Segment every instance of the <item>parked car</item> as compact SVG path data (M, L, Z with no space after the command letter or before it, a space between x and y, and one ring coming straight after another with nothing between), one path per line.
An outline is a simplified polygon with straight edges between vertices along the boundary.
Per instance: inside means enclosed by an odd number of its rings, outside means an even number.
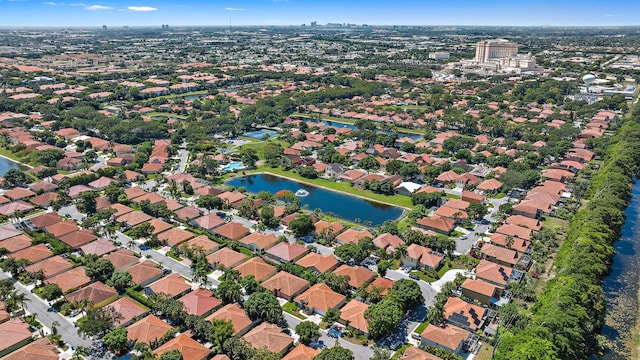
M410 273L409 276L410 279L418 280L421 278L417 275L419 274L414 273Z

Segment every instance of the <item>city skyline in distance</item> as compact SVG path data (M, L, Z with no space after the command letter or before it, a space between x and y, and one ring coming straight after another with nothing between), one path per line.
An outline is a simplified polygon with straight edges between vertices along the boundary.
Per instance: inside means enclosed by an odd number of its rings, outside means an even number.
M3 27L38 26L46 27L61 26L159 26L166 23L172 26L197 25L211 26L276 25L287 25L339 23L378 25L400 25L535 26L629 26L640 25L640 2L626 0L604 2L593 0L569 0L560 2L545 0L524 3L506 0L439 2L428 0L370 1L358 0L343 1L337 0L211 0L203 1L133 0L71 1L0 0L0 23Z

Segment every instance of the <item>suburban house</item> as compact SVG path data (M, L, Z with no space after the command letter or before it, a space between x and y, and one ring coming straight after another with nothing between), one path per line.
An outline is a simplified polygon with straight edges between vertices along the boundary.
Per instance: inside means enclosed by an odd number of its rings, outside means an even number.
M65 296L66 300L73 304L77 304L83 299L88 299L92 301L94 307L98 308L108 304L114 301L118 298L118 292L114 289L106 285L99 281L97 281L85 287L75 291Z
M188 314L200 316L207 316L222 305L222 301L213 296L213 291L206 289L199 288L179 298L178 301L183 303Z
M374 272L365 267L361 266L351 266L344 264L332 272L335 274L341 276L349 276L348 284L354 291L358 289L362 286L366 284L371 282L377 276Z
M422 269L429 270L435 270L439 268L445 260L445 256L430 249L414 243L408 246L406 253L402 257L402 264L406 267L418 270Z
M521 280L523 275L522 271L483 259L479 263L474 270L477 279L481 279L502 288L506 288L509 283L513 282L517 282Z
M404 244L404 242L399 236L388 233L385 233L380 235L373 239L373 243L376 247L380 249L384 249L388 253L393 253L399 246Z
M154 294L165 294L173 298L177 298L190 291L191 291L191 285L186 282L178 273L173 273L145 287L144 291L147 296L150 296Z
M465 346L467 341L472 334L468 331L452 325L447 325L443 327L436 326L429 324L425 329L420 336L422 344L429 346L434 346L454 353L460 355L465 350L469 348Z
M214 319L221 320L227 320L231 321L234 331L234 336L241 336L247 332L255 324L246 314L243 308L237 303L231 303L233 304L228 304L218 310L206 318L205 320L210 321Z
M194 340L185 333L181 333L181 334L173 338L153 351L154 356L160 356L165 353L171 351L176 350L183 354L183 359L196 360L207 360L211 352L211 351L203 345Z
M294 340L291 336L282 331L282 329L277 325L266 322L263 322L255 328L242 337L249 345L255 349L265 348L271 352L282 356L292 347Z
M485 316L487 312L487 309L476 305L470 304L456 297L449 297L444 306L444 316L450 324L474 331L481 329L485 326Z
M281 360L313 360L314 357L321 353L321 349L312 348L301 343L297 343L299 344L285 356ZM218 360L215 357L214 360ZM224 359L219 359L222 360Z
M46 284L57 284L60 288L64 294L68 293L88 285L91 283L91 278L86 275L84 267L77 267L73 269L62 273L46 280L45 281Z
M275 275L264 281L261 285L266 289L272 292L276 297L280 297L290 301L301 293L309 288L309 281L284 271L280 271Z
M299 307L309 313L315 313L320 315L324 315L328 309L338 309L345 303L346 297L332 290L324 283L317 283L293 300Z
M373 239L375 236L366 230L358 230L351 228L341 233L334 238L338 244L342 244L351 243L356 244L362 239L366 238Z
M267 250L266 253L267 256L275 261L283 263L295 262L310 251L303 246L298 244L292 244L288 242L284 241L272 247Z
M127 329L127 337L130 342L140 342L150 344L162 338L168 331L173 329L173 327L154 315L149 315L129 326Z
M255 232L246 236L239 240L240 245L255 252L261 252L267 250L279 242L278 238L273 234L263 234L259 232Z
M343 306L340 311L340 322L348 326L353 328L366 337L368 334L368 322L364 316L364 312L369 308L369 305L355 299L353 299Z
M132 277L132 282L143 287L160 279L164 275L163 270L158 267L156 263L146 260L126 269L125 272L129 273Z
M479 279L473 279L467 278L461 286L462 295L470 299L476 300L484 305L493 307L496 306L501 306L509 302L509 297L503 297L501 296L503 292L501 288L495 285Z
M113 325L120 326L126 326L130 324L142 316L146 314L148 310L146 310L139 304L128 297L123 297L108 305L108 307L112 308L120 314L122 315L122 319L117 320Z
M323 255L314 252L310 252L301 259L296 261L295 264L299 265L305 268L313 271L318 274L329 272L334 270L339 264L338 260L331 254Z
M249 275L253 275L256 281L261 282L276 274L277 270L274 266L267 264L262 258L258 257L254 257L243 263L234 268L234 269L239 271L240 275L242 278Z
M444 217L437 215L435 215L429 218L425 217L420 219L415 223L419 226L425 229L434 231L442 234L449 235L455 229L456 225L456 220L450 218Z
M216 269L220 268L222 266L225 268L233 268L237 266L243 262L247 260L247 256L241 253L231 249L227 247L225 247L211 254L207 255L206 259L213 268Z

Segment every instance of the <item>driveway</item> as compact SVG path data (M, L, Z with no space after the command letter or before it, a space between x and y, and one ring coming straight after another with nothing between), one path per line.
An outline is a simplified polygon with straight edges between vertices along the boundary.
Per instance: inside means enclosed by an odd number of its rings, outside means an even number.
M58 213L63 216L68 217L78 222L82 222L86 217L87 216L81 213L77 210L76 205L72 204L73 205L69 205L61 207Z

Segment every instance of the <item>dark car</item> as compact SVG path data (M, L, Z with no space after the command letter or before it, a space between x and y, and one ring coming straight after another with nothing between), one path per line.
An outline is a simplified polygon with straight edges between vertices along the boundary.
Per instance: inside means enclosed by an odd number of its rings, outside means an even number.
M390 344L390 349L394 351L398 349L402 346L403 342L399 340L396 340Z
M414 273L410 273L412 274L409 274L409 278L411 279L418 280L420 279L418 275Z

